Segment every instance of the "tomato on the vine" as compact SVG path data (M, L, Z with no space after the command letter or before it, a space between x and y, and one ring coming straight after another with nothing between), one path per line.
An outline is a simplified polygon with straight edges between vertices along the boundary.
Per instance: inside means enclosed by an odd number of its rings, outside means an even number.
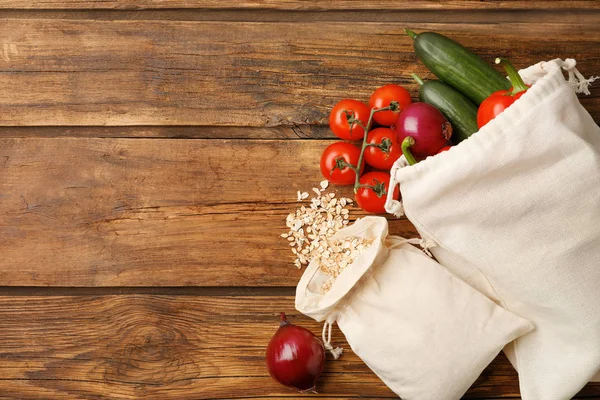
M370 110L368 106L363 103L356 100L344 99L337 103L333 108L329 117L329 124L332 131L337 137L346 140L361 140L364 136L364 125L366 125L370 115ZM348 118L347 113L355 119L360 121L363 125L362 126L357 123L353 123L351 128Z
M356 175L355 171L344 164L349 164L353 166L357 166L359 160L361 149L347 142L337 142L328 146L324 151L320 160L320 168L323 175L329 182L339 185L350 185L355 183ZM364 161L359 172L361 173L364 166Z
M385 213L385 204L389 187L390 177L389 173L378 171L365 173L359 180L361 185L368 185L372 187L360 187L355 196L358 205L365 211L372 213ZM399 192L398 185L394 189L394 198L398 198Z
M374 129L367 134L367 143L382 146L384 147L385 151L378 147L368 146L365 150L364 156L366 163L375 168L386 170L390 170L395 161L402 155L401 145L397 140L396 132L389 128L382 128L384 127Z
M379 125L391 126L395 124L399 113L408 105L412 103L412 101L409 91L399 85L389 84L375 90L370 99L370 107L379 109L389 106L392 101L398 101L400 110L398 111L390 111L392 110L378 112L374 114L373 118Z

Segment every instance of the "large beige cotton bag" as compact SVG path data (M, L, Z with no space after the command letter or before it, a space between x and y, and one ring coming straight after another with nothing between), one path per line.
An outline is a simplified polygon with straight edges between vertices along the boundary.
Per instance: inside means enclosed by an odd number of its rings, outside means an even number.
M459 279L404 239L388 236L387 221L381 217L367 217L338 232L335 239L355 237L373 240L372 244L347 267L339 275L328 292L322 294L322 286L330 277L322 272L315 262L311 262L298 285L296 295L296 308L301 312L325 324L323 335L326 347L332 350L326 329L336 321L353 350L391 389L405 400L446 400L459 399L500 351L505 344L531 330L532 326L529 322L503 309Z
M523 400L570 400L600 369L600 129L579 102L572 85L585 93L588 83L575 68L575 60L554 60L540 63L520 72L527 83L534 84L519 100L471 137L445 152L408 167L402 157L392 169L392 187L399 182L403 203L388 198L386 209L398 215L405 213L421 234L424 243L440 263L507 309L533 322L536 329L517 340L507 352L518 370ZM563 69L569 72L569 82L563 77Z

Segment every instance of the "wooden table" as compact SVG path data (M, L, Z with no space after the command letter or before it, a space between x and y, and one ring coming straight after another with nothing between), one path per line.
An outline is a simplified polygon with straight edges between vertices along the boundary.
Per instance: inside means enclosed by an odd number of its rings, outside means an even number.
M278 312L287 311L293 321L319 332L318 324L293 310L294 287L302 272L292 267L293 255L279 234L285 230L284 216L297 208L296 190L311 190L321 179L317 164L321 151L333 138L327 127L327 112L338 99L349 97L365 100L374 88L393 81L416 91L410 72L432 77L416 59L403 28L434 30L450 35L488 59L504 54L521 67L557 57L575 57L584 76L600 73L600 2L594 1L333 1L267 0L226 2L218 0L96 0L0 0L0 285L0 399L127 399L282 398L296 395L270 379L264 366L265 345L276 329ZM348 349L340 361L328 362L319 390L324 398L392 398L394 394L350 351L336 327L333 340ZM465 396L470 399L519 398L517 375L502 355L498 357ZM595 85L592 95L581 99L596 121L600 121L600 85ZM391 220L392 233L415 237L415 229L405 220ZM586 386L579 398L600 398L600 384ZM353 208L353 218L363 215Z

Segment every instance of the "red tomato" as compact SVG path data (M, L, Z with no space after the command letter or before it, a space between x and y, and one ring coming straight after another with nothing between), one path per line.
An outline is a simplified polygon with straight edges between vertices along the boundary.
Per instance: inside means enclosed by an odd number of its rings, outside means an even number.
M397 101L399 104L401 112L407 105L413 103L409 92L404 88L398 85L392 84L388 84L375 90L370 99L370 107L378 109L389 106L392 101ZM375 121L381 125L390 126L395 125L399 112L389 111L376 112L373 117Z
M321 157L320 164L321 171L324 177L333 184L342 185L350 185L355 183L356 175L354 170L344 166L336 167L336 165L344 162L356 166L360 156L360 149L352 144L345 142L337 142L328 146L324 151ZM364 161L360 170L361 174L364 166Z
M477 115L477 120L478 128L481 128L511 105L526 92L522 91L514 95L510 95L510 90L501 90L493 93L480 104Z
M365 149L364 158L367 163L368 164L375 168L386 170L390 170L393 164L402 154L401 146L397 141L397 137L396 132L389 128L376 128L368 133L367 138L367 142L370 144L374 144L381 145L383 140L386 138L392 143L387 152L377 147L370 146Z
M337 103L333 108L329 117L329 124L332 131L339 138L346 140L361 140L364 136L364 129L358 123L353 123L351 130L347 119L346 110L356 119L362 122L363 126L367 124L370 114L370 110L368 106L356 100L346 99Z
M446 146L442 148L435 154L439 154L445 151L451 150L449 149L453 146Z
M360 187L357 192L355 197L358 204L363 210L372 213L385 213L385 204L390 178L390 174L385 172L375 171L364 174L359 181L361 185L369 185L375 187L373 188ZM397 185L394 189L394 198L399 198L399 189Z
M501 58L497 58L495 63L503 65L512 84L512 88L509 90L501 90L493 93L482 102L478 108L477 119L478 128L481 128L511 105L523 95L527 91L530 86L526 85L514 66L509 60Z

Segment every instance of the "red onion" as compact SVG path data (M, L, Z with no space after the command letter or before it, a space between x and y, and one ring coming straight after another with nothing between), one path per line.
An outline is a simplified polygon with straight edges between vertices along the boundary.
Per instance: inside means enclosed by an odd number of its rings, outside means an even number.
M420 102L407 105L399 115L395 126L398 137L398 142L402 142L406 137L410 136L414 139L414 143L410 148L413 155L417 158L422 158L436 154L440 149L446 145L452 134L452 128L450 124L442 114L434 107L426 103Z
M315 393L316 383L323 370L325 359L325 350L322 343L318 340L316 336L306 329L292 324L287 320L285 313L281 313L281 320L279 329L272 338L267 348L266 357L267 367L271 377L286 386L295 388L305 393Z

